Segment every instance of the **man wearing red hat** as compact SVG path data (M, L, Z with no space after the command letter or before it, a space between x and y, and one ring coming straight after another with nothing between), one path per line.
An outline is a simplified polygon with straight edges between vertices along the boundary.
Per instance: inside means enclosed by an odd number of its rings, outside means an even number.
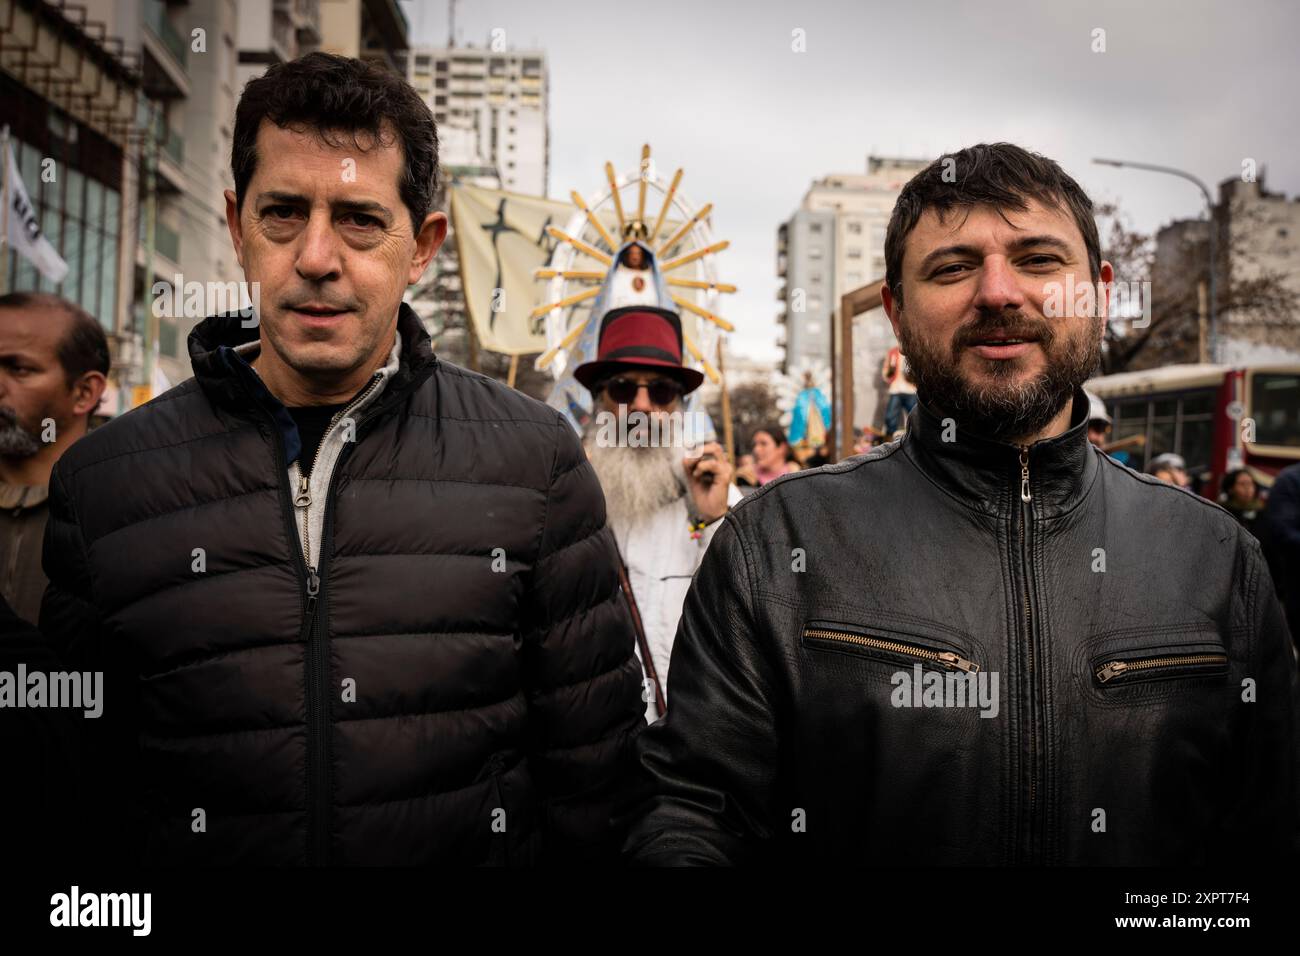
M573 376L592 392L595 413L586 434L587 452L604 491L609 525L614 531L624 566L624 588L631 600L638 631L638 655L642 659L647 719L652 722L664 714L672 643L689 583L724 513L742 497L731 481L732 469L717 442L695 443L695 417L681 409L682 399L701 385L703 374L682 365L682 336L679 316L668 309L638 305L607 311L600 327L596 359L577 367Z

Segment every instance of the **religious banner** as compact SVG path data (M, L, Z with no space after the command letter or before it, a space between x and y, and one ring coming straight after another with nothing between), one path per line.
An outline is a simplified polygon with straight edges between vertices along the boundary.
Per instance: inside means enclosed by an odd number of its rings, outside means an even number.
M557 242L547 233L547 227L561 225L573 214L567 203L466 184L454 184L450 191L450 215L467 309L482 348L511 356L542 352L547 346L544 317L531 317L534 308L544 294L547 283L534 278L535 271L546 264Z

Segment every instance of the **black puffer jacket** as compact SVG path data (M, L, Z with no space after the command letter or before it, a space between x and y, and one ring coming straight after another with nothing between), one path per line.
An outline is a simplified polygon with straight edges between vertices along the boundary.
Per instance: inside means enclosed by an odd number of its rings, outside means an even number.
M844 862L859 864L1183 864L1294 854L1298 843L1296 658L1257 543L1216 505L1121 467L1085 441L1087 400L1079 393L1068 433L1032 446L1022 463L1021 449L948 429L921 406L912 413L906 438L863 457L782 478L742 501L716 535L690 589L672 654L668 717L643 733L638 745L650 792L626 848L641 863ZM946 681L974 666L998 679L996 708L967 706ZM942 677L943 695L927 693Z
M436 360L416 316L402 305L400 366L355 420L355 438L342 449L326 497L318 555L305 562L286 467L286 444L297 441L290 418L230 348L257 335L234 318L208 318L189 338L196 377L84 438L57 464L43 562L50 579L40 625L72 667L106 669L104 716L88 724L90 755L85 838L107 831L119 837L103 849L157 863L357 864L514 863L599 857L615 838L609 814L642 712L639 668L598 483L572 429L551 409L481 376Z

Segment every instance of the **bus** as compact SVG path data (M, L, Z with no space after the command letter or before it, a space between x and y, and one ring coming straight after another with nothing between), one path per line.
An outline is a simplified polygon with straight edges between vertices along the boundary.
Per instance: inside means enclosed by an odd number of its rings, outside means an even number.
M1187 364L1095 377L1084 386L1102 399L1114 421L1107 443L1129 448L1128 465L1144 472L1155 457L1171 451L1183 457L1199 494L1217 500L1222 478L1229 471L1244 467L1261 487L1268 489L1279 471L1300 461L1300 365L1263 365L1239 367L1213 364Z

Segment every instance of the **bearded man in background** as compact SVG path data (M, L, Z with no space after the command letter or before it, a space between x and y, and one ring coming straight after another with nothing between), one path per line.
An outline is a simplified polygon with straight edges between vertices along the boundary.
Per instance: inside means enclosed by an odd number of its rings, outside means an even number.
M575 377L592 392L596 413L588 426L585 447L605 495L609 527L613 529L623 565L621 573L637 627L648 721L652 722L665 713L667 680L673 641L686 592L722 516L742 497L731 481L732 469L717 443L692 444L694 418L680 409L683 398L702 384L702 373L683 366L680 316L669 310L642 305L609 310L602 319L596 359L576 368Z

